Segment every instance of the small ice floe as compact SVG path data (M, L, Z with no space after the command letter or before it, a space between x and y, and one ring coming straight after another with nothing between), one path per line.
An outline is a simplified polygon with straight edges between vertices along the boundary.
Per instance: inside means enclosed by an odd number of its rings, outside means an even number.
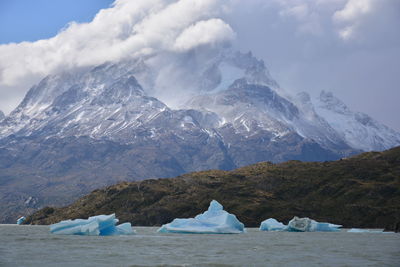
M115 214L110 215L101 215L90 217L86 219L65 220L55 224L50 225L50 232L54 234L65 235L82 235L99 236L122 235L126 235L135 234L130 223L126 223L118 225L116 225L119 220L115 218Z
M164 225L157 231L160 233L184 233L207 234L233 234L242 233L245 231L244 224L239 221L236 216L227 212L223 210L223 206L219 203L213 199L210 204L208 210L203 213L198 215L194 218L182 219L175 219L170 223Z
M384 230L382 229L365 229L353 228L346 231L349 233L385 233L383 234L390 233L395 233L393 232L384 232Z
M26 219L27 218L23 216L21 217L17 220L17 225L21 225Z
M277 231L298 232L336 232L340 231L341 225L329 224L331 223L318 222L309 218L300 218L295 216L289 223L290 224L286 225L272 218L266 220L261 223L260 228L261 231Z
M285 231L287 228L287 226L273 218L270 218L262 222L259 229L261 230L259 231Z

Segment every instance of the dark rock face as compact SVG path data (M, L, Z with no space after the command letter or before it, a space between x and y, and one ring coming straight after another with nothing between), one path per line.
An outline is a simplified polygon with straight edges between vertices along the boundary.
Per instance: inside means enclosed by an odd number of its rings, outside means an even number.
M187 174L171 179L148 180L130 183L126 182L94 191L69 206L62 208L48 207L37 212L27 219L27 224L51 224L65 219L86 218L94 215L115 213L122 222L128 221L136 225L151 226L164 224L175 218L192 217L206 209L210 200L215 199L222 203L226 210L235 214L247 227L258 227L262 220L272 217L286 223L294 216L308 217L321 221L327 221L348 227L383 228L387 230L397 230L400 217L400 147L381 153L373 152L342 160L324 163L292 161L278 164L260 163L231 171L206 171Z

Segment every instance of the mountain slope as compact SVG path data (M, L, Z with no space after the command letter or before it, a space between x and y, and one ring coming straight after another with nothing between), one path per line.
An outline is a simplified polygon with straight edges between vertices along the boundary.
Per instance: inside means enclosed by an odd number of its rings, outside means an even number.
M214 112L220 117L222 126L231 124L236 132L240 132L247 137L257 134L258 130L263 130L273 134L274 141L290 133L295 133L306 139L315 141L322 146L333 151L344 151L349 148L343 141L333 128L314 112L313 116L304 113L302 109L295 103L283 97L270 87L263 85L251 83L246 79L242 78L237 80L225 90L212 94L203 95L195 97L187 103L187 106L198 110Z
M316 102L316 109L341 136L346 142L351 147L365 151L370 151L374 150L381 151L395 146L400 143L400 133L397 132L378 122L370 117L366 114L359 112L353 112L340 100L334 96L329 92L322 91Z
M123 183L97 190L64 208L44 208L28 218L27 223L40 224L48 224L67 219L83 218L99 214L115 213L122 222L128 221L136 225L158 225L166 223L175 218L192 217L205 209L211 199L215 199L221 202L228 211L233 213L248 226L258 227L262 220L271 217L286 222L294 216L307 216L320 221L327 221L350 227L384 228L388 230L400 229L400 147L383 152L372 152L338 161L319 163L309 163L294 161L278 164L260 163L228 172L215 170L187 174L171 179L146 180L141 182Z

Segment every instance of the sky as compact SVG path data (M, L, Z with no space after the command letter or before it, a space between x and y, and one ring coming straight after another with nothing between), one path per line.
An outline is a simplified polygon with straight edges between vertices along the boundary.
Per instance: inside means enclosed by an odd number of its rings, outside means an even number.
M107 8L112 4L113 0L52 0L0 0L0 43L3 44L13 42L17 43L24 41L36 41L42 39L46 39L54 36L71 21L82 22L90 22L101 8Z
M48 74L79 66L97 65L110 60L117 60L129 56L149 55L166 51L178 54L200 46L224 47L228 44L242 52L252 51L255 56L264 60L271 74L285 90L293 92L305 91L316 97L321 90L331 91L353 110L364 112L400 132L400 87L400 1L396 0L179 0L118 0L114 3L106 0L34 0L0 0L0 109L7 113L17 106L30 87Z

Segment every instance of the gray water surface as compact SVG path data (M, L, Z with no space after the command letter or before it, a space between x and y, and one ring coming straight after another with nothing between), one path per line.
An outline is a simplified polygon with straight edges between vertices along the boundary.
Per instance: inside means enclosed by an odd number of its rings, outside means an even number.
M299 233L277 232L261 232L256 229L247 229L247 233L232 235L157 234L155 227L134 227L138 234L131 236L114 236L108 237L86 236L63 236L50 234L48 226L32 226L0 225L0 266L400 266L400 234L341 233Z

